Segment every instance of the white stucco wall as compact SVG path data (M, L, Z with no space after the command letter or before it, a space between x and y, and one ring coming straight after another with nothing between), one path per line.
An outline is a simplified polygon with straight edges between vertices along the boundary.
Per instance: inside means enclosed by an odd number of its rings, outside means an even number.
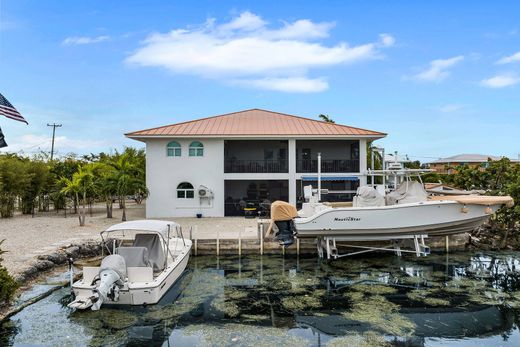
M223 202L224 198L224 170L223 166L224 146L224 141L220 139L169 139L152 139L147 141L146 148L146 164L147 184L149 191L147 202L146 214L147 218L154 218L184 216L194 217L199 212L206 216L224 216ZM191 199L178 199L176 189L178 184L185 181L191 183L195 189L195 197ZM197 190L201 184L213 190L214 196L210 204L201 202L197 195ZM173 140L178 141L182 149L182 157L166 157L166 144ZM204 157L189 157L188 152L189 144L193 141L200 141L204 146Z
M219 217L224 216L224 180L289 180L289 202L296 205L296 180L307 174L296 173L296 142L294 138L288 139L288 155L289 173L224 173L224 139L176 138L163 139L146 139L146 158L147 184L149 191L149 196L147 200L146 213L147 218L180 217L184 216L193 217L199 212L208 217ZM191 199L177 199L177 185L182 182L189 182L195 187L195 197ZM182 152L181 157L167 157L166 152L167 143L174 140L181 144ZM194 141L200 141L204 146L204 157L189 157L189 144ZM197 195L197 190L201 184L213 190L214 196L209 205L206 199L200 200ZM360 139L360 173L366 173L366 139ZM322 176L353 175L359 175L359 173L327 173ZM360 176L360 185L366 185L366 176Z

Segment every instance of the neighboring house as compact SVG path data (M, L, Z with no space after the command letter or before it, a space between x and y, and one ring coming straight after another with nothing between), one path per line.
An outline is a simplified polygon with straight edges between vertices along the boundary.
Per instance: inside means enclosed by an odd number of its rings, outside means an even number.
M495 161L505 157L476 154L460 154L453 156L439 159L431 162L427 164L428 168L435 170L437 173L448 174L452 174L456 172L455 167L459 166L480 167L484 170L488 165L488 159ZM520 160L509 159L514 163L520 162Z
M284 200L294 204L301 202L303 184L317 186L317 154L322 153L322 189L330 189L331 194L325 195L323 200L350 200L358 186L366 184L366 142L385 137L384 133L258 109L252 109L129 133L127 137L146 143L146 176L149 193L146 212L147 218L190 216L200 213L204 216L230 216L243 215L245 207L268 210L271 201Z

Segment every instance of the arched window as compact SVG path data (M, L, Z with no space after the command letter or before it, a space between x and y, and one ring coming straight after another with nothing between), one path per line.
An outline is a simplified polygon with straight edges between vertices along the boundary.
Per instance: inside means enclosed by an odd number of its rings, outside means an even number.
M180 157L181 155L181 147L179 143L175 141L172 141L167 144L167 156L170 157Z
M181 182L177 187L177 198L182 199L190 199L194 198L194 188L192 184L188 182Z
M194 141L190 144L189 149L189 156L203 156L204 151L204 147L202 143L198 141Z

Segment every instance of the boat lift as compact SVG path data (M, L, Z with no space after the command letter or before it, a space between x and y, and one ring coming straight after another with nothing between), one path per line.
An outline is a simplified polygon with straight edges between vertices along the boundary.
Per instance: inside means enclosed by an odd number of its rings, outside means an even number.
M376 251L387 251L394 252L398 256L402 256L402 253L415 253L417 257L426 256L430 254L430 248L425 243L425 239L429 236L425 234L418 235L408 235L400 236L397 238L390 236L387 237L383 236L343 236L337 237L333 236L319 237L317 239L317 246L318 256L321 258L334 259L366 253ZM337 247L337 242L368 242L371 241L391 241L390 245L386 247L380 247L366 246L347 244L343 244L341 246L360 249L362 250L340 254ZM403 240L413 240L414 249L403 249L401 244Z

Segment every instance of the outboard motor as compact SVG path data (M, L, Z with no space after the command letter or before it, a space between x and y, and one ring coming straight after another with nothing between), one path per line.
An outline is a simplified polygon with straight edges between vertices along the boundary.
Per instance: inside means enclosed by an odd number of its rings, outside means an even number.
M296 233L296 229L294 224L293 219L297 217L297 212L296 207L286 202L282 201L274 201L271 206L271 219L277 227L278 231L275 235L275 237L279 242L281 246L288 247L294 243L294 236Z
M275 233L275 237L277 241L278 240L280 245L286 247L291 246L294 242L294 236L296 232L295 231L294 222L291 220L287 221L276 221L274 222L278 228L278 232Z
M121 255L115 254L106 257L102 260L99 273L99 286L94 290L94 294L97 295L97 300L93 302L92 310L99 310L103 302L109 297L112 301L118 301L119 295L119 287L123 286L126 275L126 264L124 259Z
M124 284L126 276L126 264L124 258L120 255L114 254L106 257L102 260L98 276L93 280L92 285L99 283L92 291L92 295L88 297L79 297L67 306L71 308L85 309L89 307L93 310L99 310L101 306L108 298L113 301L118 301L119 295L119 290Z

